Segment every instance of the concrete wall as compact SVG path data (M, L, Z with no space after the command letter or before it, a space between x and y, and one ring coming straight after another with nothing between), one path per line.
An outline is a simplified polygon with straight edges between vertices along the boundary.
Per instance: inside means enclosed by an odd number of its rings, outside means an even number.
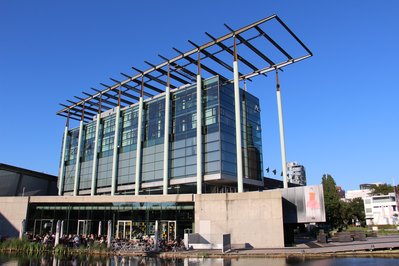
M0 197L0 236L18 237L22 220L26 219L29 197Z
M244 246L258 248L279 248L284 247L283 212L282 209L282 198L281 191L248 192L244 193L210 194L195 195L195 233L199 233L202 243L210 242L217 249L222 242L222 234L231 234L231 242L233 247Z

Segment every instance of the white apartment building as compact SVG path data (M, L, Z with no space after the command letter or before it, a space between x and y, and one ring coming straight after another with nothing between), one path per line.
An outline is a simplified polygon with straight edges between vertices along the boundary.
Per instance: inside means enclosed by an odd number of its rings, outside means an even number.
M304 166L299 164L296 162L288 162L287 164L287 168L288 182L291 183L303 186L306 186L306 175L305 168Z
M390 192L388 195L382 195L372 196L364 198L364 204L366 220L366 225L394 225L398 224L398 212L395 194Z
M359 190L349 190L345 192L345 199L348 200L352 200L356 198L360 198L365 199L366 197L370 197L371 191L370 189L361 189Z

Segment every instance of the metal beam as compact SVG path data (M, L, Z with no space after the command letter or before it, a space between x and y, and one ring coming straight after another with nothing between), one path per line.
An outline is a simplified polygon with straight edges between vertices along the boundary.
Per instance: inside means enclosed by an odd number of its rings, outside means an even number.
M108 93L104 93L102 94L108 97L118 101L118 97L110 94ZM120 99L120 101L128 105L132 105L134 103L132 102L128 101L124 99ZM106 86L105 84L100 83L101 85ZM93 90L98 91L98 90L93 88Z
M140 94L141 94L141 90L136 87L129 85L127 83L122 85L123 86L124 86L129 89ZM144 95L148 96L149 97L153 97L154 95L145 91L144 90ZM131 77L127 74L121 72L120 74L128 78L129 78Z
M313 56L313 54L308 48L295 34L280 18L276 15L274 15L276 20L284 27L287 32L289 32L292 37L305 49L310 56ZM254 27L256 26L255 24Z
M238 54L237 55L238 59L254 71L258 69L258 68L248 61ZM227 52L232 55L234 55L234 53L232 49L228 47L224 44L220 42L215 44L217 45ZM213 40L216 41L216 38L209 34L210 33L205 32L206 35Z
M185 67L188 65L184 66L182 66L174 62L173 62L169 64L174 67L174 72L183 76L193 82L196 82L196 74ZM159 54L158 55L159 57L166 61L170 61L167 58ZM180 71L186 73L184 74L180 73ZM188 75L185 75L186 74Z
M164 91L156 87L145 82L140 81L135 79L132 79L131 81L136 83L141 86L142 84L145 87L150 89L159 93L161 93ZM142 77L140 74L140 78ZM141 95L141 91L140 89L140 93Z
M139 97L133 95L128 93L125 91L121 90L120 93L125 96L133 99L138 101L139 99ZM127 84L123 84L125 85L120 85L123 87L127 89L130 89ZM119 83L121 82L115 79L111 78L109 79L115 82Z
M98 110L99 109L95 109L90 106L85 105L85 113L86 111L86 110L90 110L96 112L97 114ZM77 96L73 96L79 100L85 100L82 98ZM88 103L87 101L86 103Z
M189 82L174 75L170 73L170 77L179 82L183 84L188 84ZM165 75L167 75L167 71L166 71L163 69L158 69L155 71L157 71ZM156 66L152 64L147 61L145 61L145 63L151 66L155 67Z
M107 99L102 98L101 101L101 105L105 107L106 109L107 107L107 110L114 108L116 105L117 104L110 101L109 102L107 97ZM81 92L84 94L88 96L92 94L90 94L85 92ZM100 91L94 88L90 88L95 91ZM104 103L110 105L108 106L104 105Z
M219 73L200 63L200 67L209 73L216 76L217 75L221 77L222 79L227 80L227 78L226 78ZM185 59L191 63L195 65L198 65L198 61L194 59L189 56L184 57L184 59ZM184 53L178 50L178 49L173 47L174 50L179 53L183 54Z
M147 78L150 80L156 81L157 82L164 86L167 86L167 82L166 82L163 80L159 79L159 78L149 74L147 74L146 77ZM137 68L133 67L130 67L133 69L139 72L143 72ZM176 86L172 85L170 85L170 88L176 88ZM150 64L146 61L143 61L147 64Z
M267 34L259 27L257 26L255 26L255 29L271 43L282 53L289 59L293 59L292 56L291 56L276 42Z
M255 47L250 43L238 34L235 34L235 37L239 40L250 49L260 57L270 64L271 65L275 65L275 63L261 52ZM233 32L235 31L226 24L224 24L226 28Z

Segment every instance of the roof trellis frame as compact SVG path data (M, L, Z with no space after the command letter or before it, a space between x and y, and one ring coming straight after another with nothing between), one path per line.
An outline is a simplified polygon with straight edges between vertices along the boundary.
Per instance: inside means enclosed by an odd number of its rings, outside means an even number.
M151 97L156 96L149 91L160 93L165 91L155 86L147 83L151 81L157 82L156 84L164 86L165 82L165 76L169 73L164 68L170 65L169 74L172 79L183 84L191 83L195 82L195 73L191 71L188 67L197 65L199 61L191 57L199 53L203 54L200 64L202 69L212 75L218 75L225 82L233 82L233 79L228 79L216 70L210 68L203 64L202 59L208 58L224 69L229 69L230 64L215 56L217 54L224 51L232 55L232 47L223 42L236 37L238 41L237 45L244 45L270 65L262 68L258 68L246 58L246 60L243 54L238 55L238 60L248 67L251 71L246 74L239 73L239 80L248 80L258 75L266 75L266 73L292 64L313 56L312 52L278 16L274 14L238 29L234 30L225 24L230 32L218 38L214 37L208 33L204 33L212 40L202 45L198 45L190 41L195 48L185 52L172 48L179 54L171 59L158 55L164 61L157 65L144 61L151 67L134 75L120 74L127 79L120 81L111 78L111 80L116 83L110 86L106 85L105 89L92 94L82 92L87 98L74 97L81 100L77 102L71 101L67 101L72 104L61 104L64 108L57 112L57 115L65 116L70 112L71 119L77 119L85 107L84 120L90 119L91 112L86 113L87 109L91 111L93 106L100 106L102 110L116 107L118 103L113 103L110 99L118 98L118 94L122 95L138 102L138 97L128 93L129 90L136 92L143 90L142 94L147 97ZM305 50L307 54L295 58L285 49L268 35L261 27L268 22L273 20L277 21L290 36L295 39L296 43ZM275 62L253 45L249 41L260 37L264 38L269 42L281 53L287 58L287 61L281 62ZM250 38L245 38L240 34L251 30L257 34ZM215 52L208 51L207 49L214 46L218 46L219 50ZM136 103L121 98L120 101L130 105ZM109 106L102 106L101 101ZM160 73L158 75L150 74L154 72ZM136 85L129 85L130 81Z

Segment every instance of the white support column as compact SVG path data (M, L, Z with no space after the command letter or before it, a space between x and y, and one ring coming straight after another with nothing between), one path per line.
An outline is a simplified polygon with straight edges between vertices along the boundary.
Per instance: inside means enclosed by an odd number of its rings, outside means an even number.
M236 144L237 171L237 181L238 191L239 193L243 192L243 174L242 151L242 147L241 130L240 99L239 83L238 72L238 62L236 59L233 63L234 77L234 92L235 112Z
M78 194L79 179L80 171L80 162L81 146L83 131L83 120L80 121L78 140L78 144L76 158L75 170L74 187L73 196L77 196Z
M137 133L137 138L136 155L135 184L135 195L139 195L139 189L140 185L139 183L141 179L141 159L142 153L141 155L142 143L142 121L143 101L143 97L141 96L139 100L138 122Z
M57 220L56 227L55 239L54 243L54 247L55 247L59 244L60 236L61 221L59 220Z
M288 188L286 158L285 146L284 133L284 127L283 118L282 105L280 87L278 79L277 69L276 72L277 88L276 92L278 109L279 127L280 139L280 143L282 162L283 182L283 184L284 188Z
M163 169L163 195L167 195L168 193L169 166L169 134L170 106L170 90L169 86L166 87L165 96L165 102L164 131L164 148Z
M66 151L66 145L68 134L68 126L66 126L64 132L63 144L62 149L61 164L60 168L59 179L58 194L59 196L63 194L64 183L65 171L65 165L66 157L65 159Z
M196 126L196 138L197 158L197 194L202 194L202 140L202 84L201 75L199 74L197 75L196 102L196 115L197 119Z
M115 193L116 189L116 182L118 163L117 165L118 155L118 151L119 141L118 143L119 137L119 130L120 110L120 106L117 106L115 112L115 124L114 143L113 152L112 171L111 190L111 195L112 197Z
M101 121L100 114L97 115L96 127L94 144L93 163L92 170L91 189L91 196L93 196L95 195L96 185L97 169L98 159L98 149L99 139L100 121Z

